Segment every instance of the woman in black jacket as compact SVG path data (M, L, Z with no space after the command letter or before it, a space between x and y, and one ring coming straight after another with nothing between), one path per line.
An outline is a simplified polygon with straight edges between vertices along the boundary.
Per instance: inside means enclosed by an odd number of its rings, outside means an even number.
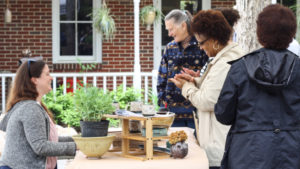
M286 49L295 35L296 29L296 18L290 9L277 4L267 6L259 15L257 21L257 33L258 39L263 48L255 51L232 63L232 65L227 77L215 108L216 117L219 122L232 126L227 137L225 152L221 165L221 169L293 169L300 168L300 63L300 59L294 54Z

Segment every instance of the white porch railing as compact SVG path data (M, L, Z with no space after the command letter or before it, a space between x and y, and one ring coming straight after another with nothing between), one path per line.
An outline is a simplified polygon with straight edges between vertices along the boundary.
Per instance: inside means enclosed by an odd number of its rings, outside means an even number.
M107 73L99 73L90 72L86 73L50 73L53 78L53 91L55 92L58 85L58 78L63 86L63 93L66 94L67 90L66 85L67 87L67 78L72 78L73 84L73 92L76 88L77 79L82 80L83 84L92 83L92 85L97 87L102 86L103 90L106 92L111 85L114 91L119 85L123 84L123 91L126 91L126 87L132 87L127 84L131 82L133 87L133 77L136 76L133 72L129 72L113 73L115 72ZM152 94L156 95L157 74L157 70L153 70L152 72L141 72L142 85L141 87L144 91L144 99L146 103L148 101L149 85L151 80ZM8 88L7 82L12 82L15 76L15 73L0 73L1 83L1 106L2 108L0 113L5 111L6 99ZM102 80L102 85L97 82ZM107 80L112 78L112 80ZM121 82L119 81L121 77ZM112 85L111 84L112 81Z

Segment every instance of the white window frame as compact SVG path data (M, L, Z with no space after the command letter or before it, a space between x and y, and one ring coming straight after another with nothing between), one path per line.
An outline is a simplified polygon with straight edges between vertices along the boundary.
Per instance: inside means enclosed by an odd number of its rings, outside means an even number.
M78 63L78 58L83 63L101 63L102 61L102 43L101 34L97 32L95 28L93 26L93 56L61 56L60 53L60 4L60 0L53 0L52 3L52 45L53 59L53 63ZM99 8L101 5L101 0L93 0L93 9L95 8ZM89 23L91 22L82 21L78 21L75 23ZM68 21L63 21L64 23L68 23ZM77 36L77 32L75 32L75 36ZM77 51L77 45L75 48L76 48Z

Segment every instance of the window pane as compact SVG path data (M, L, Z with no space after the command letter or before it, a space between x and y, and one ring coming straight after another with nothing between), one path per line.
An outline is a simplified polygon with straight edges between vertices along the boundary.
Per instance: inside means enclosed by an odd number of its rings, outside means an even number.
M60 26L60 55L75 55L75 24L71 23L61 23Z
M60 0L60 20L63 21L74 21L75 19L75 0Z
M89 20L91 21L91 17L86 15L90 15L88 14L92 13L92 7L93 5L92 0L78 0L78 6L77 4L78 14L78 20L79 20L83 21L82 20L86 21Z
M93 35L92 24L78 24L78 55L93 55Z

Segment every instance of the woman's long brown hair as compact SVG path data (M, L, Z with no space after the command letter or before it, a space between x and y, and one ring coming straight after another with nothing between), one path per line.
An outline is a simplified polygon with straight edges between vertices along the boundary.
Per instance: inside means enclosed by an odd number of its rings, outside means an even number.
M6 110L9 111L14 105L20 101L27 100L34 100L38 97L38 93L35 84L31 81L31 77L36 77L36 78L40 77L45 66L46 65L44 61L40 60L36 61L30 61L30 60L23 63L22 64L17 71L13 84L9 92L8 99L6 107ZM52 120L54 122L55 122L53 119L53 115L42 102L41 104L42 106L46 111L49 116Z

